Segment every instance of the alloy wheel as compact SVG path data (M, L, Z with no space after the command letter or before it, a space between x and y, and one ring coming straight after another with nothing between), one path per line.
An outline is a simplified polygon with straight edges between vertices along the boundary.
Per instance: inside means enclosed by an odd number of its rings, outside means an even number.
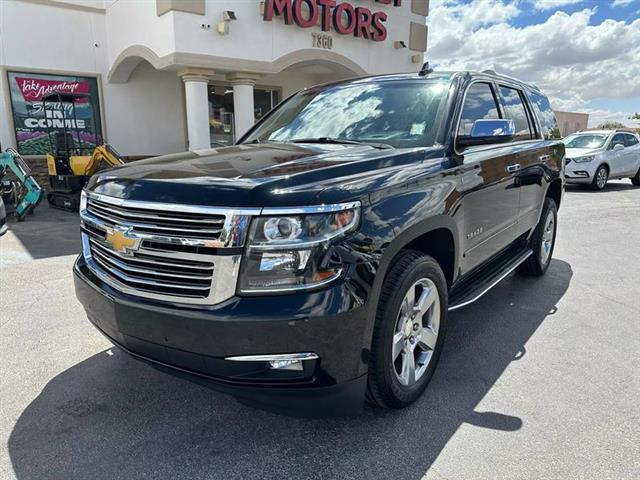
M432 358L438 338L440 315L440 300L437 288L434 282L426 277L414 283L408 290L402 302L396 323L395 333L393 337L392 354L393 369L397 379L403 385L409 387L417 383L424 374Z
M605 186L607 181L608 175L606 168L600 168L597 173L597 177L596 179L597 187L602 190Z
M542 236L541 249L541 261L544 266L549 261L553 245L555 233L555 222L553 212L549 211L547 215L543 232Z

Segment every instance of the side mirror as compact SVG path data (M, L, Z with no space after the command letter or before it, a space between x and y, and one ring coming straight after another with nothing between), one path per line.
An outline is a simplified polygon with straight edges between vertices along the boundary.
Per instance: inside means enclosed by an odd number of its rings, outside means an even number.
M506 143L514 140L515 136L515 126L513 120L509 119L481 119L474 122L470 135L465 135L457 137L457 144L462 147L466 147L480 145L488 145L493 144Z
M620 143L616 143L613 147L614 152L615 151L620 151L625 149L624 145Z

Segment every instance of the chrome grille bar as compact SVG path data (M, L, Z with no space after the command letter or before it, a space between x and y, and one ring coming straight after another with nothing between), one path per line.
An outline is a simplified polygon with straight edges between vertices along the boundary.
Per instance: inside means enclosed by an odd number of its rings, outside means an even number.
M241 255L224 250L243 246L251 216L259 214L260 209L230 209L133 201L110 197L89 192L81 208L83 253L89 267L101 280L115 288L128 294L154 299L182 303L216 304L234 296ZM113 238L118 234L121 241L126 240L127 247L117 246Z

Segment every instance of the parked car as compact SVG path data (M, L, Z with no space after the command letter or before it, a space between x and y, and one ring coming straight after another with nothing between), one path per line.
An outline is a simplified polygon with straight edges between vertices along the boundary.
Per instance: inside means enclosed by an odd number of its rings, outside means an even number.
M114 343L137 358L266 407L299 413L346 413L361 409L364 398L385 408L405 408L422 394L434 373L447 331L447 312L472 303L516 268L524 275L544 275L551 263L564 187L564 144L553 136L558 129L548 99L535 87L492 72L422 72L418 74L387 75L306 88L278 106L257 124L235 146L148 159L94 175L83 195L81 209L83 250L74 267L76 293L91 322Z
M565 173L567 183L583 184L589 185L596 190L604 189L608 180L613 179L630 178L634 186L640 186L640 138L635 134L628 131L612 130L596 130L575 133L566 137L563 141L566 147L566 166Z

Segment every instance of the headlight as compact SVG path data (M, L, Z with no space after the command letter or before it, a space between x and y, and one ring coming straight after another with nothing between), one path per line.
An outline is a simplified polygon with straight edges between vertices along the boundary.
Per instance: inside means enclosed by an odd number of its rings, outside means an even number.
M573 158L573 161L577 163L585 163L593 161L595 159L595 155L586 155L588 156L576 157L578 158Z
M84 189L83 191L82 189L80 197L79 211L81 212L85 210L86 210L87 204L87 195Z
M272 209L265 212L273 216L262 216L254 218L251 224L246 253L243 260L240 278L240 292L249 293L302 290L321 286L339 277L342 271L339 260L331 258L331 246L356 228L359 222L360 212L360 202L353 203L295 209Z

